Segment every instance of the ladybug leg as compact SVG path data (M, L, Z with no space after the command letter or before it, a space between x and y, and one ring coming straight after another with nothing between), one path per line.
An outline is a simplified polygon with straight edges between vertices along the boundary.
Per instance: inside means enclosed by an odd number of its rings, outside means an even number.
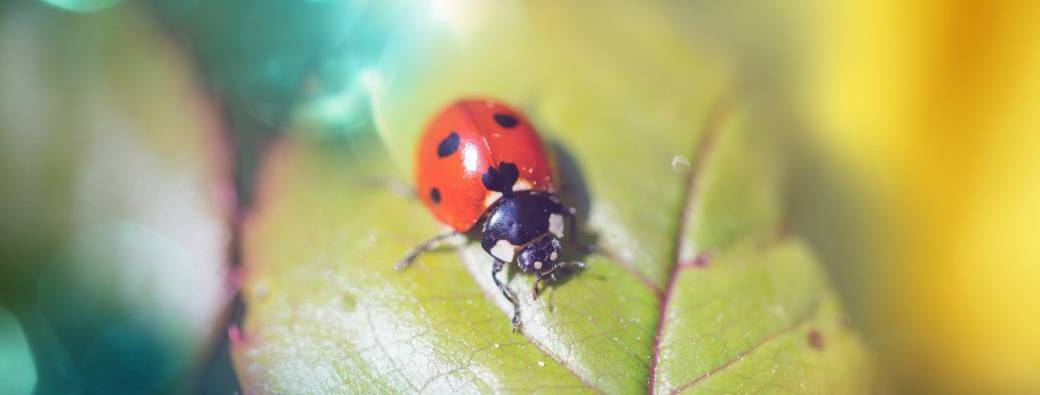
M391 178L371 177L362 180L362 186L366 188L378 188L385 189L401 197L414 200L418 200L418 196L416 190L410 185L397 179Z
M578 261L570 261L572 262L567 262L563 265L566 266L569 271L573 271L576 269L582 271L586 269L588 265L584 262Z
M568 228L571 233L568 243L574 248L578 249L582 254L593 252L597 250L596 246L580 244L577 235L578 235L576 214L577 210L573 207L564 207L559 213L565 216L568 222L567 223Z
M532 296L535 301L540 297L540 289L539 287L540 283L548 278L549 281L555 283L557 280L557 270L560 268L564 268L570 271L575 269L582 270L586 269L587 265L583 262L577 261L565 262L549 271L538 276L535 281L532 288Z
M418 200L418 195L415 189L410 185L406 183L399 180L393 179L389 179L385 182L388 189L390 189L394 193L402 197L410 199Z
M532 288L532 299L536 301L538 300L540 293L539 284L544 280L544 276L538 276L535 280L535 281Z
M505 262L496 258L492 269L491 276L494 282L501 292L513 306L512 326L514 334L520 332L520 317L519 304L515 295L510 289L497 278L497 273L500 272L505 265Z
M417 257L424 253L437 248L438 247L447 240L459 234L458 232L450 231L437 235L415 247L404 257L395 264L395 270L403 270L409 266Z
M537 301L540 294L540 290L539 286L541 282L547 278L554 283L556 281L556 277L555 272L559 266L557 266L546 272L542 273L537 276L532 288L532 296L533 300Z

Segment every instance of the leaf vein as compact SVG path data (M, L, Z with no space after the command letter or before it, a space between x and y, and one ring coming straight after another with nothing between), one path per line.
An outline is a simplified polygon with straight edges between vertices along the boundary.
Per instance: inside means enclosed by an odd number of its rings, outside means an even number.
M821 310L822 297L817 299L812 308L805 314L797 320L786 326L781 328L765 337L747 349L741 352L717 367L696 377L689 382L678 387L669 393L673 395L680 393L696 385L704 380L725 370L746 357L764 345L788 333L792 332L806 324L818 315Z
M723 119L729 114L731 104L726 95L722 95L716 102L703 127L685 183L685 190L678 220L674 247L674 257L667 285L664 291L660 296L659 315L650 364L647 393L653 394L655 385L662 338L666 322L666 314L680 271L689 266L680 264L680 247L685 234L688 230L686 224L696 200L699 196L700 184L707 162L707 158L710 154Z

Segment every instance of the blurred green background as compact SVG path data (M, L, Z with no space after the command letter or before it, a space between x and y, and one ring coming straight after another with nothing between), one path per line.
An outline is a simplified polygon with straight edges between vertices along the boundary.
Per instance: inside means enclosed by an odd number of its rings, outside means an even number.
M440 0L360 1L223 1L17 0L0 3L0 182L5 192L0 206L0 393L233 393L239 386L228 352L229 330L244 310L235 293L240 280L242 215L254 205L254 187L265 153L284 134L333 145L347 154L364 148L372 134L402 121L380 119L372 103L408 103L408 81L424 66L423 57L452 56L439 51L436 41L468 36L482 12L514 12L521 27L539 23L519 17L527 10L548 8L547 2ZM1040 244L1034 241L1040 222L1040 122L1035 114L1040 100L1040 7L1026 2L920 1L798 1L790 2L651 2L674 29L712 49L759 121L791 132L784 147L796 157L792 226L812 241L855 322L861 327L895 393L1040 393L1040 291ZM591 55L624 37L652 49L657 44L619 26ZM531 61L564 75L596 76L596 70L568 70L566 64ZM377 98L379 78L398 79L395 98ZM627 61L667 69L673 59L649 57ZM589 1L590 12L625 12L623 7ZM580 25L559 35L582 34Z

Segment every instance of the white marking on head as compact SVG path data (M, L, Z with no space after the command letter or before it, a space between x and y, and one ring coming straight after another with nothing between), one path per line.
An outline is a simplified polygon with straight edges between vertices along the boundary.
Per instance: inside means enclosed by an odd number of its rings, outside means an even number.
M489 191L489 193L485 196L484 207L485 208L489 207L493 204L502 196L502 192L493 191Z
M558 258L558 253L554 251L554 252L551 253L550 258L551 261L556 261Z
M558 198L554 195L549 195L549 200L554 203L559 204L560 202Z
M541 261L535 261L533 264L533 266L535 270L539 270L542 268L543 264Z
M503 239L504 240L498 240L495 245L491 248L490 253L491 255L500 260L507 262L512 262L516 250L516 246Z
M522 178L519 178L514 184L512 188L513 191L516 191L529 190L532 188L532 184L528 181Z
M554 213L550 215L549 220L549 231L555 235L559 238L564 238L564 224L562 215Z

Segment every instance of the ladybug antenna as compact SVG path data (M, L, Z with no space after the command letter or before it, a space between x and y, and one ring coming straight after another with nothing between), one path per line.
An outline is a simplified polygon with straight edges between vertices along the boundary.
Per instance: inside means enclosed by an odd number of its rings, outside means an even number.
M506 162L501 162L498 168L493 167L489 167L487 171L482 177L482 181L485 187L489 190L501 192L504 196L511 194L513 186L517 180L519 175L518 169L515 164Z

